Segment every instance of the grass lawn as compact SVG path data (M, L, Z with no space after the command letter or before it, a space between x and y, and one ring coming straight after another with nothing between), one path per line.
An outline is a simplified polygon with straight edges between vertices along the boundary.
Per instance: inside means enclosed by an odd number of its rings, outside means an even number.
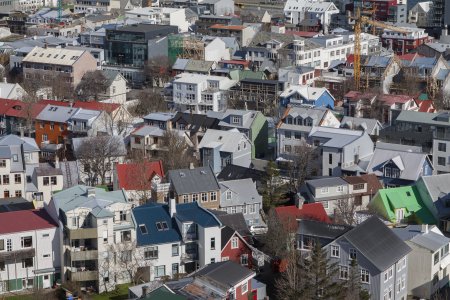
M120 300L127 299L128 297L128 290L129 284L121 284L123 285L118 285L116 286L116 290L106 293L104 293L96 295L92 295L91 298L93 300L105 300L109 299L114 300Z

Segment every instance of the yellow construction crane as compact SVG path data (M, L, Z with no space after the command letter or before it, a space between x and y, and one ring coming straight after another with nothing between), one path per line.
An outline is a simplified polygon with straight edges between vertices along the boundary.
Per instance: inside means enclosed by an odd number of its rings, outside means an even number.
M361 38L362 26L366 24L372 25L374 28L378 27L401 33L407 33L411 32L406 29L401 28L383 23L378 21L371 20L368 14L372 14L376 11L376 7L371 10L366 10L361 13L360 8L356 8L355 15L353 16L349 16L349 19L355 21L354 29L355 37L354 60L354 72L355 88L358 92L360 90L361 70Z

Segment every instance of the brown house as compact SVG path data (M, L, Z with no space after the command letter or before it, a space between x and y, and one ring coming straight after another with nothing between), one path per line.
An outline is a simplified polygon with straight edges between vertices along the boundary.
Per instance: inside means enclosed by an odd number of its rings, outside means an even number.
M217 179L212 169L209 167L202 167L185 169L173 170L169 171L170 193L170 197L176 199L176 203L183 203L198 202L203 208L212 209L218 209L220 202L220 187Z

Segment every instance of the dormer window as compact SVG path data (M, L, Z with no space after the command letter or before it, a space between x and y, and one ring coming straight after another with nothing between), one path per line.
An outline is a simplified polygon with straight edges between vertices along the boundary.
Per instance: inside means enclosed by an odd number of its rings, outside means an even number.
M236 116L233 116L232 119L232 123L235 124L239 124L240 122L240 117Z

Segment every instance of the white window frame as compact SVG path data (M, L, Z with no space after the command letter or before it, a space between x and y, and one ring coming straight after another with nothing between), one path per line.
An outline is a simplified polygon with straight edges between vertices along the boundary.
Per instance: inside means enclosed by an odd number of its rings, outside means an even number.
M334 258L340 258L340 246L336 245L331 245L330 248L330 256Z
M247 293L248 291L248 281L246 282L243 284L242 283L241 290L241 294L243 295Z
M369 271L365 269L361 269L361 283L370 284L370 275ZM364 280L364 276L367 276L367 281Z
M238 237L232 237L230 242L231 244L231 249L236 249L239 247L239 243L238 239L239 241Z

